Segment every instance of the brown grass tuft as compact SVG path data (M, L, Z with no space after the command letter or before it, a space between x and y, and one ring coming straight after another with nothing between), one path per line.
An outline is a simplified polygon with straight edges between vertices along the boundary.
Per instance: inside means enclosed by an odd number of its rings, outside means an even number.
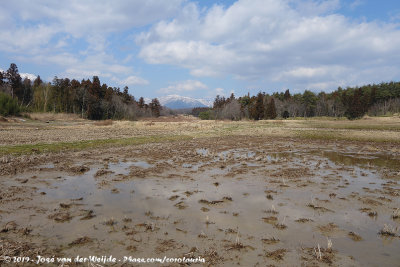
M108 126L113 125L113 121L111 120L100 120L102 121L98 121L94 122L94 125L99 126Z

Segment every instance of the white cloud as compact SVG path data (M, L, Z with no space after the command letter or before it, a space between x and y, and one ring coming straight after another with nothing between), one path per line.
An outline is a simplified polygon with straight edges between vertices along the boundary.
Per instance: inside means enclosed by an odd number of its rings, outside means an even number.
M296 77L300 77L311 78L317 75L326 74L326 69L318 68L309 68L301 67L287 72L284 74L287 74L289 76Z
M222 46L214 45L201 41L172 41L168 42L160 42L149 44L148 46L144 46L140 53L140 56L145 58L149 63L158 64L169 64L180 65L190 69L192 74L196 76L217 76L220 72L218 66L224 67L227 64L232 60L233 62L236 55ZM211 66L210 59L213 59Z
M161 88L161 89L157 91L160 93L168 94L180 92L185 92L199 90L205 90L209 88L206 85L199 81L195 80L186 80L188 81L178 82L173 84L165 88Z
M122 55L127 39L140 27L147 26L134 40L140 46L139 57L152 64L170 64L188 69L191 75L198 77L231 77L248 81L257 86L271 82L283 88L289 87L322 89L333 88L338 84L351 85L397 79L400 67L400 31L394 15L393 23L356 21L336 13L343 6L355 8L364 0L354 0L347 2L339 0L238 0L228 7L216 4L209 8L200 8L193 0L114 0L61 1L41 0L35 1L19 0L15 1L3 1L0 11L0 51L15 61L43 64L54 67L58 76L67 76L73 78L89 78L95 75L134 85L144 85L149 82L136 76L137 71L129 66L136 63L136 47L127 48L129 55ZM178 83L162 89L167 92L191 91ZM197 85L200 90L207 89ZM125 42L119 46L119 41Z
M132 86L133 85L145 85L149 84L149 82L141 77L135 76L132 75L121 81L119 81L119 84L122 85Z
M386 65L400 72L400 31L396 24L377 22L356 22L334 11L341 7L339 0L320 1L305 0L300 2L289 0L240 0L227 8L218 5L206 10L202 10L192 3L188 4L179 15L172 20L165 20L156 24L149 30L138 35L135 42L141 47L139 56L151 64L171 64L189 69L191 74L197 76L232 76L238 79L272 81L288 86L303 87L317 86L319 90L339 83L356 84L396 79L396 71L385 72Z
M316 0L318 1L312 0L304 0L300 1L298 0L294 0L290 2L292 2L298 11L304 15L308 16L313 15L319 15L333 12L340 8L341 4L340 5L340 0Z
M35 54L44 47L56 49L65 47L70 36L77 38L84 38L89 44L89 49L103 51L107 45L106 38L109 33L120 32L153 23L162 19L166 19L176 14L181 6L182 0L149 0L145 1L137 0L116 0L111 2L103 0L92 0L82 1L78 0L64 1L54 1L44 0L32 1L22 0L20 1L5 1L0 11L0 51ZM56 41L55 46L49 43Z
M70 53L61 53L53 56L49 56L44 53L40 53L31 57L21 57L20 60L25 61L30 60L37 64L55 65L61 67L62 71L58 73L54 72L51 73L52 76L56 75L59 77L65 77L77 79L90 79L94 76L99 76L101 80L104 78L112 79L121 85L133 85L134 79L133 77L136 77L136 85L141 84L141 85L146 84L147 81L134 75L132 67L126 66L121 64L111 55L104 53L91 53L83 57L78 56Z
M70 58L70 62L65 63L65 70L63 74L64 76L78 78L91 78L92 76L107 77L111 77L116 75L120 76L124 76L128 75L132 72L132 68L130 67L119 64L113 57L105 53L100 53L96 54L91 54L87 56L82 59L77 57ZM64 65L62 61L64 57L60 56L59 58L50 60L55 61L59 64Z
M38 64L46 64L62 71L51 75L66 76L79 79L91 77L95 75L102 77L116 77L131 84L148 84L146 80L135 76L132 67L127 66L128 62L123 60L117 60L115 56L117 47L109 38L111 34L117 34L171 17L178 12L184 0L171 0L167 1L161 0L117 0L113 1L99 0L92 0L82 1L78 0L62 1L39 0L37 1L20 0L16 1L4 1L0 10L0 52L7 53L8 57L12 57L24 62L34 62Z
M42 24L36 26L24 27L24 26L12 29L5 29L0 26L0 51L2 50L6 52L20 52L24 53L29 52L33 54L38 52L42 46L46 45L57 31L53 27Z
M222 88L217 88L215 89L216 95L224 96L225 94L225 90Z
M78 0L62 1L51 1L47 0L29 1L9 1L2 3L2 9L21 18L21 20L35 22L45 20L60 32L67 32L77 37L81 37L90 34L100 34L118 31L123 31L135 27L143 26L161 19L166 19L177 13L183 0L171 0L167 1L161 0L116 0L112 1L100 0L90 0L82 1Z
M220 88L215 88L214 92L213 92L208 96L213 97L215 97L217 95L221 96L228 97L232 94L235 94L234 90L230 90L229 92L226 92L225 89L218 87Z
M322 79L325 80L334 77L337 79L341 76L346 74L351 69L341 66L337 66L333 65L331 66L309 67L299 67L288 70L283 72L274 79L276 81L288 79L293 81L300 82L310 82L317 81Z
M358 7L363 5L364 3L364 1L360 0L355 0L351 3L350 4L350 8L354 10L355 9Z

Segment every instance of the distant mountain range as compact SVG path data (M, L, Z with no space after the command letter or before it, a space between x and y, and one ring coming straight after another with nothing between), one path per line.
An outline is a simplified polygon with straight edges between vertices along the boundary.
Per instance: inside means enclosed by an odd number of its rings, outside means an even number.
M167 96L158 97L158 101L159 100L161 105L167 107L171 109L181 109L199 107L211 107L214 101L202 99L198 99L176 95L169 95ZM152 101L149 99L145 99L147 104L148 103Z

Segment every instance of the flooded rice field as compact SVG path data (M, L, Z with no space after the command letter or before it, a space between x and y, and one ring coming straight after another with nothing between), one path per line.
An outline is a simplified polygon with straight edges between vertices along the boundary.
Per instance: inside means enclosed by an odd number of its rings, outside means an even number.
M208 266L399 266L400 258L400 197L400 155L389 147L380 149L372 145L340 142L321 143L309 141L302 143L291 140L273 140L266 138L233 137L228 139L216 138L70 153L47 158L1 178L0 212L2 245L7 246L17 255L30 254L75 256L80 255L102 255L146 257L204 257ZM25 248L22 252L15 250L16 244Z

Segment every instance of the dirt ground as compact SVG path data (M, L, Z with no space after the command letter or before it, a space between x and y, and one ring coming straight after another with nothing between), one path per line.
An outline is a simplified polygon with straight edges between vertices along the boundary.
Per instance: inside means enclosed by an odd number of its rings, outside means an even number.
M397 266L400 261L399 247L400 205L400 153L398 119L368 119L356 122L319 120L307 121L207 122L181 118L171 121L110 122L97 125L93 122L75 119L43 119L6 122L0 123L0 149L11 149L24 145L147 136L187 136L191 137L164 142L152 142L135 145L112 145L105 143L95 148L79 149L59 149L61 151L3 154L0 159L0 265L6 264L6 257L28 257L35 260L27 263L11 263L7 265L36 266L37 255L45 257L114 256L122 260L114 264L101 264L95 265L68 263L67 266L142 266L122 261L124 256L141 257L169 257L204 258L207 266ZM329 135L302 135L306 132L318 133L326 131ZM344 133L345 138L326 138L334 134L339 135ZM45 266L66 266L59 263L50 263ZM164 266L179 266L184 264L175 263ZM357 141L352 137L364 136Z
M11 118L8 122L0 121L0 147L27 144L35 144L69 142L76 142L84 140L102 140L149 136L163 136L167 135L201 137L214 137L230 135L243 135L277 137L298 137L310 139L329 139L382 142L390 142L400 144L400 118L396 117L386 118L371 118L367 117L361 120L351 121L340 119L281 120L245 121L234 122L230 121L202 121L190 116L163 117L136 121L106 121L100 122L84 120L72 115L39 113L30 115L33 119Z

